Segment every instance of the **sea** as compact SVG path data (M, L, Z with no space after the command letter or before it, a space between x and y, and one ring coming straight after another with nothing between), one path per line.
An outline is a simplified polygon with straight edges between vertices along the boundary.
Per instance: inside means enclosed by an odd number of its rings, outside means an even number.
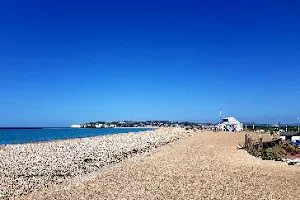
M43 142L48 141L68 139L77 138L81 138L97 136L102 136L114 134L122 134L132 132L140 132L150 130L154 130L150 128L82 128L78 129L74 128L0 128L0 145L15 144L20 144L36 142Z

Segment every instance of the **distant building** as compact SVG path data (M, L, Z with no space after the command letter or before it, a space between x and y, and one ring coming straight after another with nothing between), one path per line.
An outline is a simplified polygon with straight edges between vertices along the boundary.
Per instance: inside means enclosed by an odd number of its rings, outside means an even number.
M71 125L71 128L81 128L81 125Z
M110 124L109 127L111 128L115 128L117 126L114 124Z
M228 118L223 118L221 123L219 124L218 125L219 130L226 131L232 131L230 132L237 131L243 131L243 124L237 120L233 117L226 117Z
M281 139L290 141L294 142L298 140L300 140L300 132L282 132L281 134L280 132L280 137Z
M96 124L95 127L98 128L102 128L103 126L103 124Z

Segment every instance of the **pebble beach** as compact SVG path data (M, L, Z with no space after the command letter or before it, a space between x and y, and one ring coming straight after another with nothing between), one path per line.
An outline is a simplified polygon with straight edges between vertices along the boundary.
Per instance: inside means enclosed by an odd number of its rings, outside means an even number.
M188 133L182 129L179 128L175 129L159 129L152 131L148 131L137 133L120 134L78 139L74 139L46 142L10 145L0 145L0 199L14 199L39 190L47 188L53 185L59 184L73 178L94 172L106 166L115 164L123 160L134 156L141 153L149 151L163 145L187 136Z
M266 160L252 156L246 151L239 148L245 137L245 133L194 131L176 128L172 129L165 128L153 131L89 138L21 145L12 145L2 146L0 151L1 161L1 194L3 199L45 200L54 199L68 200L101 199L193 199L251 199L255 200L299 199L300 193L299 166L290 166L286 163ZM259 136L255 133L249 133L255 137Z

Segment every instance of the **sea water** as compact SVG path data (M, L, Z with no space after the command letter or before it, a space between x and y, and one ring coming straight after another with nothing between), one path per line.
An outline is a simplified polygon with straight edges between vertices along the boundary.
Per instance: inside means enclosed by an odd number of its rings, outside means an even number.
M57 140L76 138L80 138L97 136L101 136L113 134L117 134L133 132L139 132L143 131L152 130L151 128L83 128L79 129L69 128L39 128L37 129L0 129L0 144L18 144L34 142L39 142Z

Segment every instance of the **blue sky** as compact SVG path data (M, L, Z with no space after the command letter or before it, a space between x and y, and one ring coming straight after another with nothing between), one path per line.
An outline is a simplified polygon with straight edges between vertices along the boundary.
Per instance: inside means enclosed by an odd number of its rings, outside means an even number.
M294 123L300 114L300 17L299 8L300 4L295 1L211 1L204 2L192 1L89 1L12 1L0 2L0 126L65 126L76 123L100 120L174 120L217 121L220 107L225 115L232 115L243 121Z

